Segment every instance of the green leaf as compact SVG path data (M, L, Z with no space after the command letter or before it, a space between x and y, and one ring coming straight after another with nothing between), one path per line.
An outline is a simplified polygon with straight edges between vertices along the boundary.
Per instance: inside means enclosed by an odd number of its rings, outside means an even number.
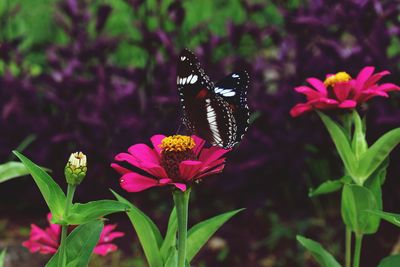
M383 206L382 197L382 192L381 188L385 180L386 174L386 170L388 166L389 161L387 158L378 168L366 181L363 185L367 188L374 194L377 205L379 210L382 210Z
M312 240L299 235L298 234L296 238L301 244L301 245L305 247L314 257L320 265L322 267L341 267L341 266L330 253L323 248L320 243L316 242Z
M365 135L363 123L357 111L353 110L352 115L354 123L354 132L352 142L352 148L356 158L359 159L368 148L368 146Z
M364 211L369 210L374 210L378 209L378 205L374 195L370 190L364 187L356 185L349 185L345 184L343 188L342 197L342 205L341 210L344 223L353 231L359 234L371 234L376 232L379 227L380 219L379 219Z
M169 251L168 256L166 260L164 267L177 267L178 261L178 253L176 248L172 247L171 247Z
M381 260L378 266L379 267L396 267L400 266L400 254L396 254L398 255L392 255L385 258Z
M160 251L162 256L165 261L169 255L170 248L173 247L175 248L176 244L176 236L178 225L177 220L177 216L175 207L174 207L170 215L168 223L167 231L163 242Z
M66 257L67 267L85 267L87 266L93 251L99 240L104 225L102 221L98 220L95 220L79 226L72 231L68 236L66 240ZM50 260L46 265L46 267L56 267L58 263L58 251Z
M391 223L399 227L400 227L400 214L391 213L387 212L384 212L380 210L368 210L366 211L374 215Z
M84 204L78 203L74 203L68 214L68 217L64 220L60 221L54 220L55 223L71 225L78 225L83 224L113 213L126 211L129 209L129 205L113 200L101 200L97 201L92 201Z
M20 152L22 153L30 144L36 140L36 136L33 134L31 134L27 136L18 146L15 150ZM10 155L14 158L16 156L14 155Z
M345 134L340 125L321 112L317 112L323 122L329 133L336 147L338 153L343 162L345 168L350 175L354 178L354 173L357 162L348 139Z
M389 155L392 150L400 143L400 127L392 130L385 134L376 141L363 155L360 159L360 163L356 175L360 177L365 180L374 172Z
M48 206L52 214L53 218L57 219L61 219L64 212L66 198L64 193L57 183L53 179L50 175L45 172L44 170L17 151L12 151L21 161L25 166L29 172L32 176Z
M127 214L137 234L145 254L147 260L150 267L163 267L163 259L161 255L160 248L162 241L161 233L149 217L127 200L112 190L111 190L115 197L122 203L129 205L129 210Z
M25 166L25 165L20 162L11 161L0 165L0 183L7 181L11 179L27 175L29 172Z
M0 267L4 267L5 263L6 249L3 249L0 254Z
M328 180L319 185L316 189L310 189L309 196L310 197L319 196L317 195L328 194L337 191L342 188L343 184L343 181L341 180L337 180L331 181L333 180Z
M187 251L187 259L189 263L200 250L213 234L227 221L235 215L245 209L240 209L228 212L216 216L201 222L192 227L188 232Z

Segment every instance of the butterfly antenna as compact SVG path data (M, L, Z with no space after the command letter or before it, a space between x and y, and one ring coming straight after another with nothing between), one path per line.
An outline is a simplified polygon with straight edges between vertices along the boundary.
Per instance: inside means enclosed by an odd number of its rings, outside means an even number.
M181 121L177 130L175 134L177 134L175 135L179 134L182 126L182 121Z

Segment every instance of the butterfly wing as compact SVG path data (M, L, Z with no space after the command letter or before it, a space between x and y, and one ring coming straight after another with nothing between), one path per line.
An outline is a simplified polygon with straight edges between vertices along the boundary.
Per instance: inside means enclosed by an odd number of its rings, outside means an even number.
M178 60L177 77L177 83L183 114L183 123L190 132L201 137L210 143L225 148L230 148L242 139L238 137L238 126L236 120L238 119L247 121L244 112L238 111L239 108L244 110L247 106L244 95L244 100L240 98L227 95L227 92L221 93L216 93L214 85L201 67L199 61L193 53L186 49L181 52ZM220 82L219 88L232 88L227 86L239 80L228 76ZM235 94L241 95L240 90L243 86L236 86ZM243 80L247 77L246 83L243 87L244 92L248 82L248 76L243 76ZM244 134L246 126L241 130Z
M199 117L201 110L192 110L201 104L196 102L196 97L200 94L204 98L208 96L214 86L209 78L201 67L197 58L190 50L184 49L180 54L178 59L177 74L177 85L180 98L180 102L182 110L182 122L191 133L196 133L196 128L200 128L198 120L202 121Z
M215 94L219 95L228 103L235 119L237 129L235 139L235 143L240 142L248 128L249 124L249 108L247 102L247 90L249 82L249 74L245 71L238 72L234 72L230 74L221 80L215 85L214 90Z

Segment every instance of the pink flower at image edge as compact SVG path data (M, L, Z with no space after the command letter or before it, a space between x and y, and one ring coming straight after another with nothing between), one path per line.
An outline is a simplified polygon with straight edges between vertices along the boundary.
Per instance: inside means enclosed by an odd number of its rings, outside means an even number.
M305 95L307 99L307 102L298 104L291 109L290 113L292 117L297 117L309 111L317 109L319 110L334 109L353 109L358 105L367 101L375 96L388 97L388 92L393 91L399 91L400 87L392 83L376 84L383 76L390 74L390 71L384 71L374 74L375 68L370 66L363 68L354 80L347 73L341 72L334 75L328 75L326 80L324 82L316 78L308 78L307 81L312 87L306 86L300 86L295 88L295 91Z
M120 179L120 184L123 189L129 192L137 192L145 190L152 187L170 185L174 186L182 191L186 191L188 182L189 184L206 176L222 172L225 165L225 158L222 157L231 150L217 147L204 148L205 141L199 137L193 135L191 137L194 141L195 145L192 151L197 159L185 160L177 163L179 167L179 180L175 177L169 177L166 170L161 164L162 154L162 150L160 146L163 139L167 137L159 134L151 137L152 148L144 144L135 144L128 149L128 153L120 153L114 157L117 162L125 162L147 173L143 175L125 168L116 163L110 165L123 176Z
M51 224L51 213L47 214L47 219L49 223L49 227L42 229L34 224L31 225L31 229L30 236L29 240L23 242L22 245L27 248L32 253L38 252L42 254L55 254L58 248L60 243L61 231L61 226L56 224ZM119 248L114 244L110 242L115 239L126 235L122 232L112 231L117 227L114 223L113 225L105 225L101 233L99 241L94 250L94 253L100 255L104 256L110 252L116 251Z

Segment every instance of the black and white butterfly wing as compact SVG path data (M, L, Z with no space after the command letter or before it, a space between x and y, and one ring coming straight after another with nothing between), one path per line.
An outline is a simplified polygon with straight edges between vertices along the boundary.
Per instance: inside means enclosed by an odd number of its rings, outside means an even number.
M195 55L191 51L184 49L180 54L178 59L177 74L177 84L180 100L182 111L182 122L191 133L196 133L195 125L199 118L192 118L198 116L197 112L193 110L193 105L196 106L196 96L201 92L205 96L214 86L209 77L205 73L203 69L201 68L200 63Z
M235 140L236 142L240 142L248 128L249 124L249 114L250 116L249 108L247 102L247 90L249 82L249 74L245 71L241 71L239 72L234 72L230 74L221 80L216 84L214 88L214 92L219 95L227 102L228 102L236 122L237 128Z
M245 113L238 110L245 109L245 104L240 104L240 98L234 97L227 98L227 92L220 93L216 92L216 88L202 69L198 60L194 54L188 50L183 50L180 55L178 60L177 79L177 83L183 114L183 123L190 132L199 136L214 145L226 148L230 148L241 139L238 135L238 128L237 119L242 120L241 114ZM241 95L240 91L243 86L227 87L238 80L231 75L220 82L219 88L234 88L236 94ZM240 126L240 131L243 132L245 127ZM247 87L248 76L247 76L246 85Z

